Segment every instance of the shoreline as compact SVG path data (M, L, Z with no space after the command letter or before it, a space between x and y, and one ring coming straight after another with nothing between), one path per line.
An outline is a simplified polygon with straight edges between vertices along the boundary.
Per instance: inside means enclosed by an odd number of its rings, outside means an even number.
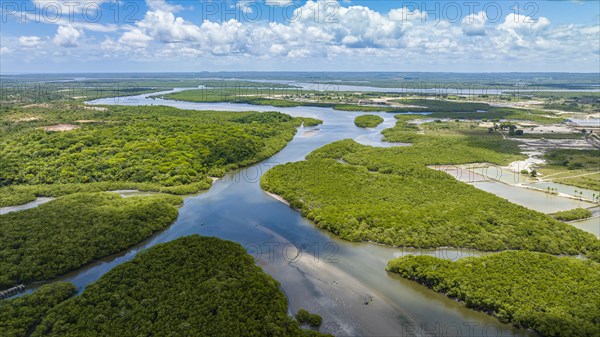
M280 283L280 287L288 300L288 312L294 314L301 308L320 315L324 319L320 332L341 336L383 336L391 331L400 332L408 326L419 327L418 323L407 315L404 311L389 303L384 296L369 288L347 272L336 266L337 261L333 260L329 262L300 249L284 237L262 226L258 226L259 230L269 233L278 244L277 248L266 257L255 258L256 264Z
M273 193L267 191L263 189L261 189L261 190L272 198L277 200L287 205L288 206L290 206L290 203L285 199L283 197Z

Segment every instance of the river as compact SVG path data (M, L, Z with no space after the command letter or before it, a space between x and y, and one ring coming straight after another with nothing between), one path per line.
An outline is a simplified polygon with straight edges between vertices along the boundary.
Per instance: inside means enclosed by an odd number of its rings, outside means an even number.
M214 236L242 244L265 271L278 280L289 301L289 308L291 313L303 308L321 315L324 323L321 331L341 336L530 336L527 332L502 323L483 313L467 309L457 302L417 284L386 272L385 268L388 260L407 254L427 254L454 259L481 254L475 251L442 249L422 251L392 248L368 243L354 243L341 240L321 230L290 207L261 190L258 180L273 165L302 160L310 152L324 145L340 139L352 138L364 144L376 146L390 146L381 142L381 130L394 126L395 120L393 114L377 113L386 121L375 129L356 128L352 120L361 113L336 111L329 108L309 107L279 108L241 104L180 102L149 98L147 94L119 99L110 98L93 101L89 104L154 105L166 105L185 109L231 111L278 111L295 116L314 117L324 121L323 125L300 129L292 141L276 155L258 164L232 172L216 182L209 191L186 198L175 224L122 254L109 257L60 278L73 283L81 290L119 264L132 259L140 250L187 235L195 234Z

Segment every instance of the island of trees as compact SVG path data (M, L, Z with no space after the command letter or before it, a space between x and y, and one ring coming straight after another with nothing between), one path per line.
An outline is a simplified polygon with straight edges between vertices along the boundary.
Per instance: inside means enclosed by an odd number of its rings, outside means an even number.
M542 253L523 251L508 251L475 258L464 258L454 262L429 256L407 256L391 261L388 266L388 270L425 285L430 288L465 303L467 307L484 311L497 317L504 322L510 322L520 327L533 330L544 336L572 336L591 337L600 335L600 266L597 262L569 257L558 257Z
M555 254L586 254L593 258L599 259L600 242L595 236L558 221L549 216L512 203L457 180L445 173L427 168L426 164L481 161L495 161L516 156L511 153L497 152L486 147L503 141L496 138L476 140L453 135L436 139L425 139L407 133L413 141L413 147L375 148L361 145L351 140L340 141L325 146L308 155L305 161L276 166L262 177L261 186L267 191L280 195L319 226L347 240L380 242L388 245L426 248L441 247L458 247L492 251L511 249L533 250ZM434 146L439 147L434 151L428 151ZM503 145L495 147L502 151Z
M78 268L97 259L119 252L141 241L174 222L178 215L177 206L183 202L180 197L169 195L146 196L124 198L116 193L80 193L64 196L31 209L0 215L0 291L18 284L50 279Z
M355 118L354 122L356 126L364 128L372 128L376 127L385 121L382 117L374 115L362 115Z
M138 254L132 261L121 264L106 274L97 282L88 286L83 293L55 305L57 301L69 295L71 290L66 288L63 295L56 293L48 299L47 289L42 288L37 292L22 299L0 302L0 326L13 327L11 331L22 331L26 326L32 336L147 336L151 335L170 336L298 336L325 336L315 331L300 329L300 323L287 314L287 300L276 281L256 266L252 257L239 244L210 237L190 236L155 246ZM48 303L35 309L35 316L23 317L33 301Z
M596 290L600 284L600 241L596 237L546 215L512 203L459 181L444 172L429 169L427 165L483 162L503 164L522 158L517 143L465 121L435 121L418 126L410 121L420 116L398 115L396 127L382 131L387 140L394 142L411 142L411 147L377 148L361 145L351 140L338 141L310 153L305 161L276 166L262 177L261 186L267 191L280 195L319 226L345 239L356 241L372 241L395 246L406 246L423 248L448 247L472 248L484 251L505 251L480 258L464 259L454 262L427 256L400 258L389 263L388 270L414 280L466 303L468 307L486 311L503 321L550 336L598 336L600 327L600 297ZM562 220L590 215L587 210L573 210L555 215ZM585 255L590 259L552 256L548 254Z
M591 217L593 215L591 211L587 209L580 208L576 208L576 209L564 211L557 212L553 215L557 220L566 221L571 221L583 219Z

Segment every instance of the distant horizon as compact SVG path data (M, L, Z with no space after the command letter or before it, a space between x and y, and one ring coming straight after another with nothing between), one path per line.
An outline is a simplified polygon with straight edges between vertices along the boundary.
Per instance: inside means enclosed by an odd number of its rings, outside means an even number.
M600 75L600 71L596 72L582 71L571 71L567 72L553 71L487 71L474 72L458 71L313 71L309 70L305 71L267 70L241 70L239 71L155 71L105 72L26 72L4 73L0 72L0 76L36 75L72 75L93 74L97 75L108 74L200 74L205 73L209 74L230 73L252 73L256 74L263 73L308 73L331 74L347 73L348 74L382 73L395 74L482 74L596 74Z

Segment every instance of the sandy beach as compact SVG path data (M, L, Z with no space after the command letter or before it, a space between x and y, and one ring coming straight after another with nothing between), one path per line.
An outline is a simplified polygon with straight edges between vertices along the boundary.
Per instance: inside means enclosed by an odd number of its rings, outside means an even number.
M290 206L290 203L282 197L276 194L268 192L263 190L263 192L270 196L271 197L289 206Z

